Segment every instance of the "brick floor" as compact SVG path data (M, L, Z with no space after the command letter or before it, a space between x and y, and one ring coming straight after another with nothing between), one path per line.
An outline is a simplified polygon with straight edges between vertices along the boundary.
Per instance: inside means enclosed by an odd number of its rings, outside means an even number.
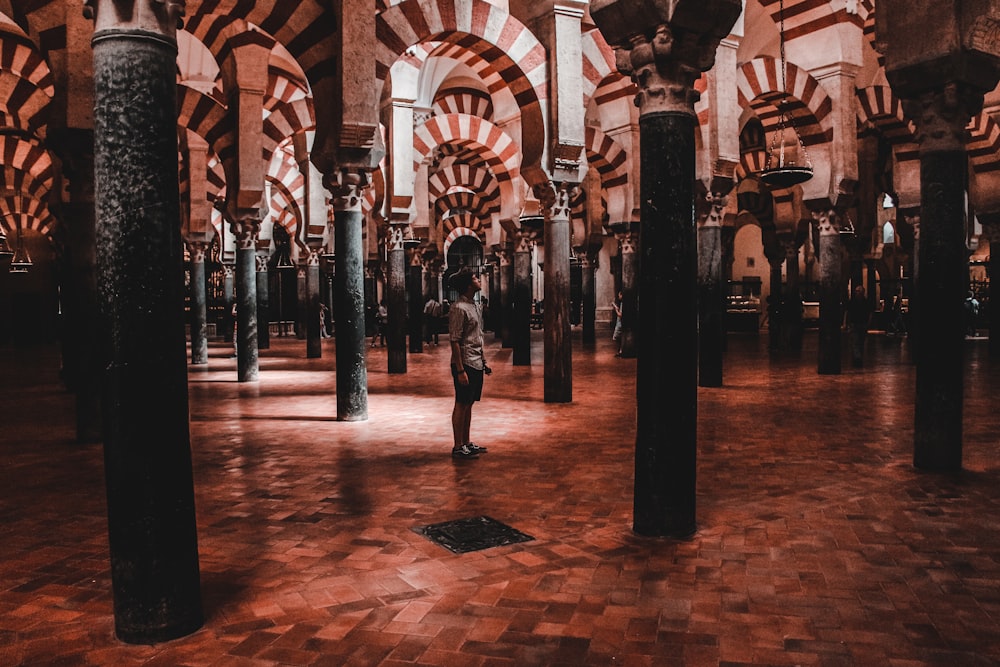
M818 376L814 332L801 355L771 358L764 337L730 337L723 388L699 389L699 531L688 541L647 539L631 533L635 361L616 359L608 336L584 350L575 331L572 404L542 403L541 332L535 332L532 367L512 367L510 353L490 338L492 375L473 417L473 438L491 449L476 462L450 459L451 388L444 345L409 355L407 374L387 374L385 348L369 349L369 421L336 423L332 340L324 341L323 359L305 359L305 341L277 338L261 356L260 382L240 385L227 346L213 344L209 366L190 370L191 421L205 625L189 637L154 646L127 646L113 637L101 448L73 443L73 401L58 384L55 348L0 349L0 526L0 665L150 665L179 666L282 665L1000 665L1000 432L993 397L1000 389L1000 373L986 361L986 341L968 341L963 474L922 474L911 467L914 369L907 359L906 342L871 337L865 368ZM534 541L455 555L414 531L420 526L478 515L490 516L534 537Z

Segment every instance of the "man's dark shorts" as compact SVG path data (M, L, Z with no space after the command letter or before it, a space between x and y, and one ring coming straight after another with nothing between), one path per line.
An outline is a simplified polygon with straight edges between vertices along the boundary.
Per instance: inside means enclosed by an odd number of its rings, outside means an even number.
M460 385L458 378L458 373L453 367L451 368L455 389L456 403L469 405L481 399L484 377L484 371L466 366L465 368L469 381L469 385Z

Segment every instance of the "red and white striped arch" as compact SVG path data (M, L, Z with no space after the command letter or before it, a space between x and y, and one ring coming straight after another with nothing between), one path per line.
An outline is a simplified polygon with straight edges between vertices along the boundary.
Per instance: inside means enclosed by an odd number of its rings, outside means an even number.
M0 197L0 214L4 226L10 231L14 231L19 227L23 229L32 229L50 238L58 222L45 202L19 194L10 194Z
M445 234L443 245L443 253L446 258L451 244L457 239L463 236L470 236L482 242L484 241L485 237L478 218L470 214L461 215L449 217L442 221L442 230Z
M455 187L434 200L434 207L438 221L442 219L451 211L460 209L467 211L484 221L490 219L490 203L485 201L477 192L465 187Z
M862 27L869 16L874 10L874 0L854 0L842 1L820 0L784 0L784 36L786 41L808 36L829 26L847 22ZM771 17L776 26L781 24L780 10L781 0L758 0L760 4Z
M14 135L0 135L0 162L5 168L28 173L33 184L34 190L47 192L51 191L54 181L54 169L51 156L39 143Z
M893 145L915 142L915 125L905 117L901 101L893 92L889 86L882 86L878 85L856 90L857 103L857 116L860 130L872 127L879 131Z
M271 197L269 203L272 218L275 224L282 225L292 238L297 238L300 222L302 218L302 211L296 195L276 176L268 175L266 179L271 185Z
M419 169L420 164L426 161L437 147L447 145L463 147L472 147L482 156L497 179L502 184L518 177L520 169L520 152L517 145L507 133L487 120L466 114L450 114L445 116L433 116L415 129L413 142L414 154L414 170Z
M485 92L472 88L463 87L461 88L450 88L441 90L436 93L433 103L433 108L435 115L447 115L453 113L461 113L480 117L492 121L493 117L493 105L492 98Z
M4 191L18 192L39 200L45 200L53 183L51 179L47 180L38 178L32 173L15 168L9 165L2 165L0 172L0 186Z
M624 149L613 139L596 127L587 126L585 130L585 148L589 164L596 169L600 175L602 187L606 189L626 184L628 180L628 156Z
M786 114L793 123L805 146L829 142L832 138L833 130L832 101L815 78L805 70L791 63L786 64L786 86L783 92L780 82L780 63L771 57L760 57L744 64L738 71L737 82L739 103L743 107L751 107L767 133L776 129L779 118L779 103L783 101Z
M989 172L1000 171L1000 126L987 112L981 112L971 119L967 127L969 138L966 145L970 163L974 172L978 174Z
M399 4L387 8L376 16L376 76L382 80L386 79L393 64L410 46L429 41L447 42L475 54L491 64L520 107L524 136L545 137L541 101L547 98L547 60L545 48L526 27L502 8L481 0L405 0ZM523 165L530 166L540 164L543 145L525 147Z

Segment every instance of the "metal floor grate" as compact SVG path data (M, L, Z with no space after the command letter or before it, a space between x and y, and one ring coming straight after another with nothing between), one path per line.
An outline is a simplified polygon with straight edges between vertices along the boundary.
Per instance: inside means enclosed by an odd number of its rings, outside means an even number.
M463 553L534 540L534 538L487 516L478 516L419 527L414 530L436 543L455 553Z

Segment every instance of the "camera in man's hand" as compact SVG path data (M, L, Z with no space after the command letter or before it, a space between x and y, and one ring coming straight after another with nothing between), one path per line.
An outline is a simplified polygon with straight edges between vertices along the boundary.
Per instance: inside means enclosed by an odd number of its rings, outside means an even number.
M492 370L489 366L484 363L484 367L483 370L485 375L491 375L492 371Z

